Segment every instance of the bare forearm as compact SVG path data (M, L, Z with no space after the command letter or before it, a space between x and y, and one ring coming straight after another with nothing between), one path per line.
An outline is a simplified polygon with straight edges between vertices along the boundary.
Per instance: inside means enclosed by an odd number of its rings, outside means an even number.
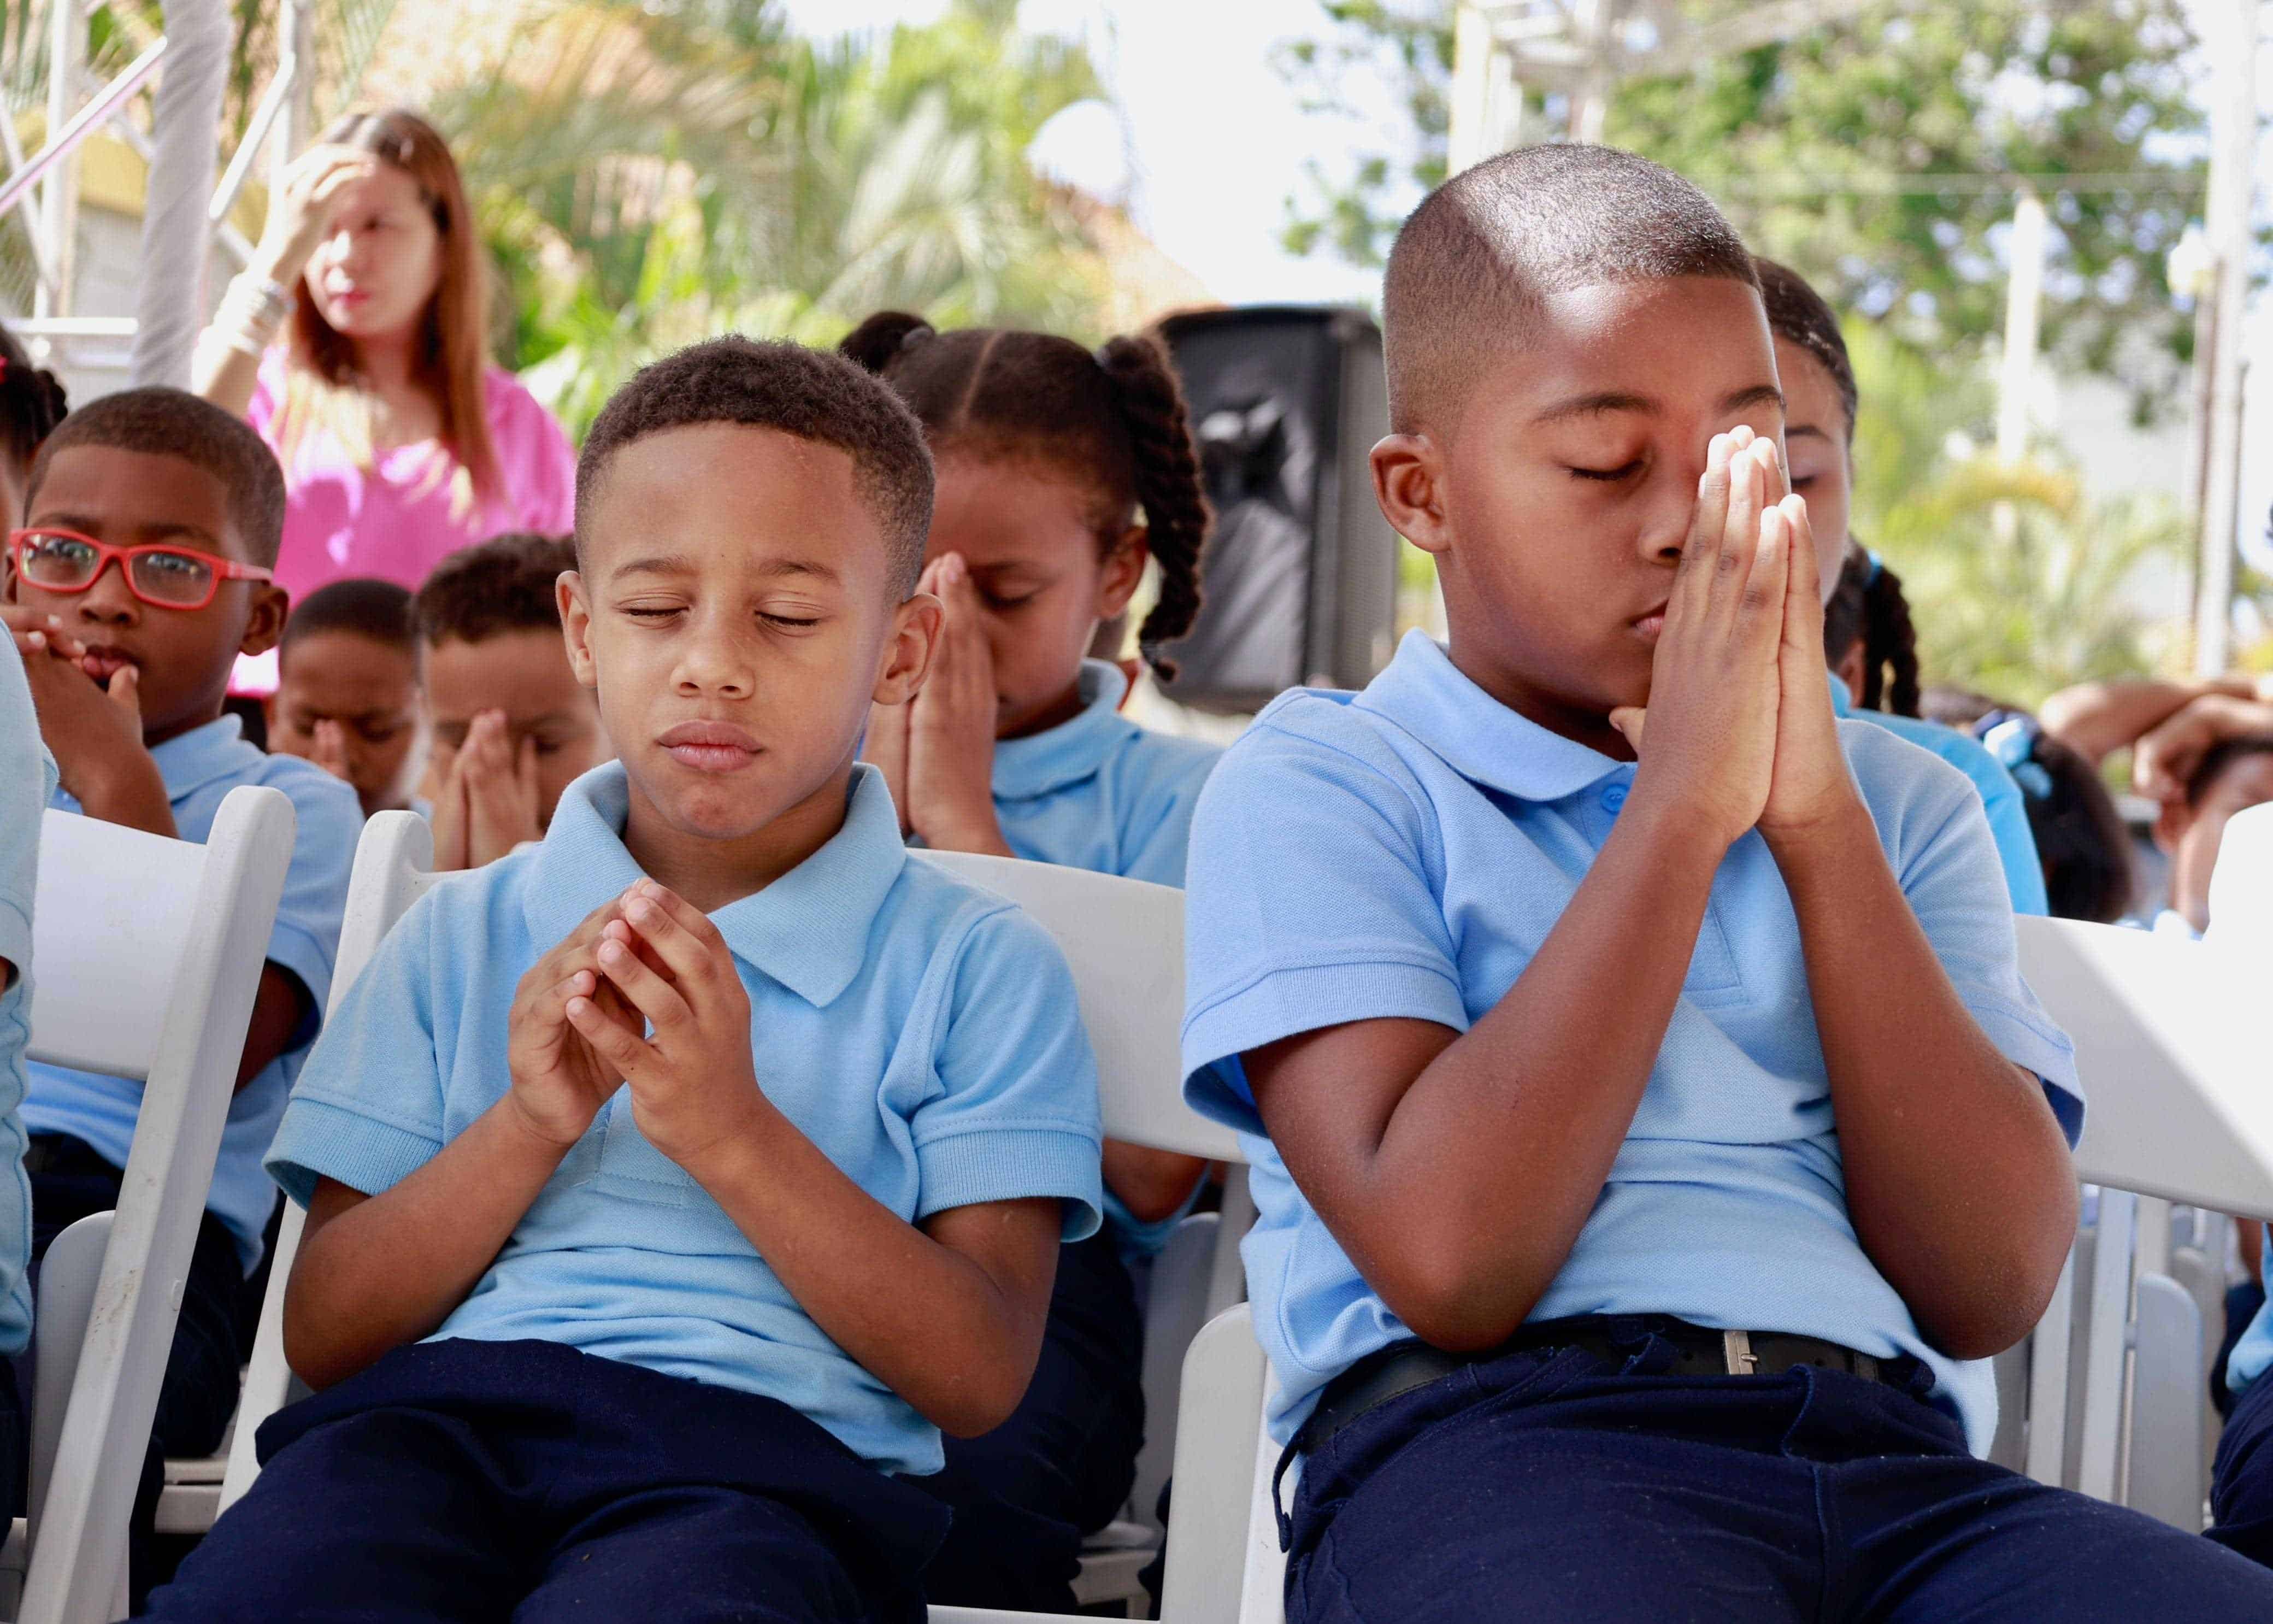
M259 360L220 339L209 329L195 348L192 367L192 390L199 395L234 415L244 416L251 402L258 383Z
M1000 1425L1022 1396L1038 1357L1047 1284L1031 1304L1016 1304L973 1259L934 1239L876 1201L779 1113L768 1110L767 1120L689 1170L726 1212L817 1326L851 1357L945 1432L971 1437Z
M1531 964L1494 1009L1426 1064L1382 1124L1373 1154L1337 1178L1320 1210L1366 1274L1421 1335L1442 1346L1487 1346L1513 1333L1558 1273L1595 1202L1632 1123L1685 979L1721 851L1672 826L1654 826L1642 807L1632 804Z
M2010 1345L2037 1320L2075 1231L2076 1189L2068 1152L2039 1081L1997 1050L1958 996L1885 860L1867 810L1857 801L1838 827L1773 846L1798 917L1814 1013L1830 1080L1849 1211L1861 1243L1935 1345L1956 1357L1984 1357Z
M518 1124L509 1098L492 1107L415 1173L384 1192L356 1202L316 1227L324 1203L319 1193L287 1292L284 1330L289 1363L311 1386L321 1387L352 1375L393 1349L430 1335L477 1284L559 1164L566 1148L544 1142Z
M2045 731L2097 765L2109 754L2129 746L2206 692L2216 691L2218 685L2192 685L2157 680L2115 680L2079 684L2050 695L2040 710L2040 720Z
M1103 1147L1103 1173L1106 1184L1140 1223L1156 1223L1173 1216L1190 1198L1210 1164L1204 1159L1107 1139Z

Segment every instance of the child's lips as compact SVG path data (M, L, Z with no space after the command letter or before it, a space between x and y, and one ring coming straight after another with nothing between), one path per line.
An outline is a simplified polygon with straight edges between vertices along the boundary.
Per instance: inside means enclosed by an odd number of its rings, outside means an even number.
M130 666L139 668L139 659L127 650L112 647L88 646L84 651L79 662L82 670L97 682L105 684L118 670Z
M1645 642L1654 643L1662 632L1666 618L1665 609L1661 607L1636 618L1630 623L1635 634Z
M704 773L729 773L739 770L754 761L763 748L756 740L744 730L731 724L714 722L688 722L667 729L656 741L680 764Z

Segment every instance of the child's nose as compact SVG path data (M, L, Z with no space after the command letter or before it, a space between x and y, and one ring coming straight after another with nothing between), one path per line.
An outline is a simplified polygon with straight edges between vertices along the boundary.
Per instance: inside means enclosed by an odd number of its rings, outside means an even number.
M124 562L115 560L107 560L94 581L78 598L80 617L111 623L128 624L139 618L139 605L126 583Z
M676 680L682 690L733 698L748 698L754 690L753 665L733 638L724 636L699 636L690 641L680 655Z

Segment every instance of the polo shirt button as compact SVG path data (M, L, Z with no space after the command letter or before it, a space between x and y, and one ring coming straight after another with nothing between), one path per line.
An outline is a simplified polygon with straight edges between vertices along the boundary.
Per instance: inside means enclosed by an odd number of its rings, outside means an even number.
M1628 791L1626 786L1622 783L1613 783L1603 789L1600 795L1600 803L1604 810L1615 816L1620 811L1627 798Z

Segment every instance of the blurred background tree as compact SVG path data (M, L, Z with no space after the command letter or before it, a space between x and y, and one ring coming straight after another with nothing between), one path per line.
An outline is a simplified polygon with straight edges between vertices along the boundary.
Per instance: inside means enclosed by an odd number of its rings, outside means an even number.
M2171 297L2164 262L2200 200L2202 115L2187 97L2193 36L2179 0L2116 0L2086 8L2048 0L1983 0L1963 7L1887 4L1677 77L1628 81L1610 101L1605 139L1654 157L1699 182L1758 250L1797 267L1843 312L1864 394L1857 439L1856 530L1905 575L1932 676L2030 702L2068 680L2142 669L2175 655L2151 590L2182 569L2188 528L2175 504L2144 499L2089 500L2052 446L2037 447L2028 467L1999 470L1983 450L1993 439L1986 365L1999 347L2006 278L2001 255L2016 176L2039 177L2052 222L2043 320L2049 363L2119 380L2143 422L2179 403L2192 350L2192 314ZM1280 70L1318 112L1352 116L1385 83L1404 117L1385 140L1335 165L1312 164L1288 205L1288 247L1377 265L1412 203L1444 177L1453 9L1447 0L1320 0L1320 31L1282 47ZM1697 0L1700 23L1734 10L1734 0ZM1533 99L1539 129L1553 128L1562 110Z

